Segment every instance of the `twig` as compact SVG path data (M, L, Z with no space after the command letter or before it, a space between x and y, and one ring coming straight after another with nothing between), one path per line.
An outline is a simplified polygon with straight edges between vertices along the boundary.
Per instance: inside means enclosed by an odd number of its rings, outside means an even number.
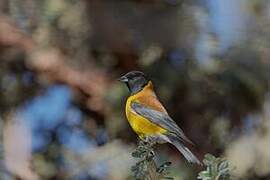
M149 142L140 140L138 144L138 146L132 154L133 158L138 158L139 160L131 169L133 173L133 177L137 180L149 180L168 179L174 179L170 177L166 177L167 174L168 176L168 171L167 173L168 168L171 164L170 162L166 162L159 166L157 164L155 161L155 154L153 146L154 146L154 143Z

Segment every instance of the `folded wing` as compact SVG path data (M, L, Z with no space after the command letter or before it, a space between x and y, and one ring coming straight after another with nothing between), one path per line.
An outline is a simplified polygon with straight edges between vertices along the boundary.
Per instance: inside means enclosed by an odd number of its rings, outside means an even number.
M177 125L169 116L168 114L155 110L152 109L141 104L137 102L133 102L132 104L131 102L131 107L134 112L147 119L153 123L167 130L168 132L164 134L167 138L169 143L173 144L183 155L188 161L192 163L201 164L199 160L197 158L183 143L183 142L187 142L193 144L185 135L183 132Z
M153 123L165 129L170 133L174 134L184 142L189 142L187 143L193 144L185 135L181 129L178 126L169 116L169 115L164 113L150 108L140 103L136 102L132 102L131 105L132 110L136 112L138 114L144 117Z

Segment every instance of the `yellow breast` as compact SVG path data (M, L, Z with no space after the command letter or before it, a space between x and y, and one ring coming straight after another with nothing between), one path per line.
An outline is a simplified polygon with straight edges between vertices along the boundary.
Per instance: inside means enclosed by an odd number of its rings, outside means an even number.
M143 138L145 136L158 134L162 134L166 132L166 130L159 126L151 122L145 118L137 114L135 113L137 112L132 111L131 107L131 103L136 101L137 100L139 96L143 96L145 94L142 92L140 92L136 94L131 96L127 99L126 106L126 115L129 123L134 131L138 134L140 138Z

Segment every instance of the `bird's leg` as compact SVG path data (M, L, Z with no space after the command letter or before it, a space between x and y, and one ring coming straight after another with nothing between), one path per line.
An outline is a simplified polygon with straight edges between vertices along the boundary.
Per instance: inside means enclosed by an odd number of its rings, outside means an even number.
M140 146L147 147L151 147L152 145L151 146L151 141L149 137L143 136L145 137L140 137L138 141L138 143Z
M150 147L154 146L156 143L156 142L155 138L154 138L150 136L145 136L141 138L142 141L144 145L146 145Z
M148 145L149 143L149 137L147 136L145 136L141 138L141 140L144 145Z

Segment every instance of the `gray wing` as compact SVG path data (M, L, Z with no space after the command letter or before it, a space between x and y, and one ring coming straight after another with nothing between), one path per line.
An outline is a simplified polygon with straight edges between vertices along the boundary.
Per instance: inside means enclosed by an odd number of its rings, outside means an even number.
M185 135L181 129L178 126L168 115L159 111L154 110L143 105L137 102L132 102L131 105L132 110L133 110L138 114L144 117L153 123L167 130L171 133L177 135L182 141L191 143L192 144L193 144Z

